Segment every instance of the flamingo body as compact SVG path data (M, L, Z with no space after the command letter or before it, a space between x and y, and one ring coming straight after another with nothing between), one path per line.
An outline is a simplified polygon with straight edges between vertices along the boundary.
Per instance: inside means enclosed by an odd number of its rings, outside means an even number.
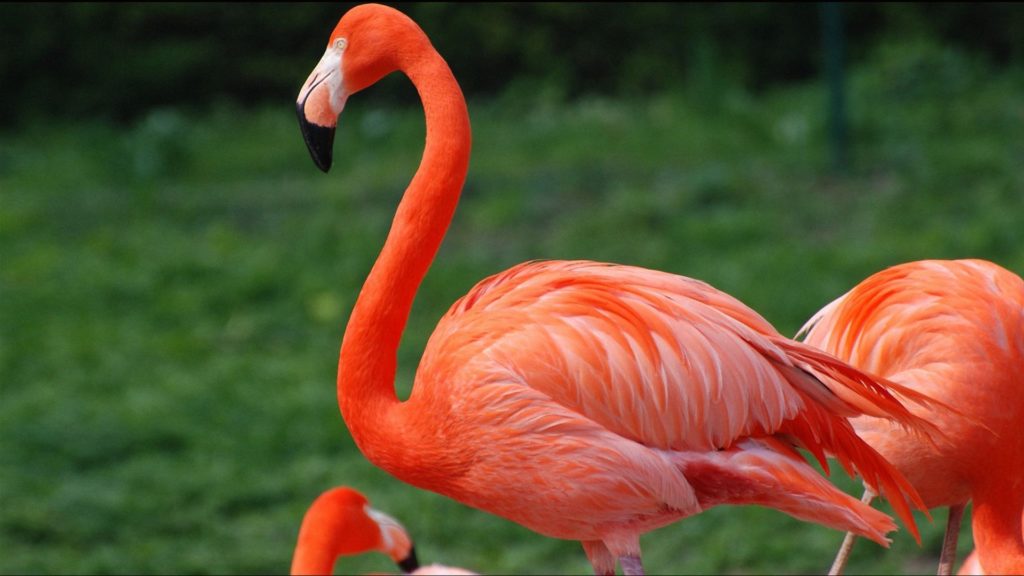
M583 541L606 540L622 529L631 534L653 529L716 504L784 500L787 494L769 494L795 473L816 490L801 514L800 506L791 506L793 513L811 520L810 508L822 505L816 498L830 491L815 480L821 477L778 444L754 439L798 429L795 424L826 427L832 435L847 432L841 419L821 406L828 401L819 382L796 367L808 362L760 316L730 296L694 279L640 268L583 261L548 261L523 264L478 284L443 317L427 345L409 401L402 406L443 433L437 449L456 445L458 462L446 462L461 472L438 484L431 470L421 480L418 469L405 471L385 453L371 455L412 482L491 511L550 536ZM856 501L831 492L830 503L846 521ZM873 517L859 526L881 541L884 519ZM836 412L852 410L833 400Z
M954 410L916 404L909 409L940 428L944 435L931 441L884 420L866 416L852 420L859 434L905 474L928 507L964 505L973 499L973 527L979 562L992 573L1024 573L1024 533L1021 526L1024 509L1024 315L1024 280L996 264L980 260L930 260L901 264L875 274L820 311L808 322L806 340L866 371L880 375L944 403Z
M301 90L296 104L303 133L316 165L328 169L336 120L349 96L398 69L415 84L424 106L427 137L422 161L399 205L390 232L353 308L341 347L338 378L338 405L355 442L369 460L402 480L509 519L549 536L581 541L596 572L614 572L617 559L626 571L639 571L639 534L719 504L760 504L836 528L852 530L885 544L892 520L832 487L792 447L809 449L823 464L827 453L883 492L916 535L908 503L921 504L902 476L854 434L847 418L863 414L895 419L912 428L926 426L888 392L890 387L914 402L924 396L870 376L811 347L783 337L753 310L705 283L672 274L633 267L582 261L528 262L484 280L450 308L427 343L409 399L399 403L394 391L397 349L418 288L437 251L454 212L469 164L470 128L464 98L449 68L417 25L395 9L366 4L349 10L332 33L325 54Z

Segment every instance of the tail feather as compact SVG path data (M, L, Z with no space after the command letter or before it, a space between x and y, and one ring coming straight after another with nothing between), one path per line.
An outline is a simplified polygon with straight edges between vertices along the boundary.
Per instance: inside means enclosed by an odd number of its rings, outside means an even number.
M805 372L804 377L789 377L806 400L806 408L800 416L786 422L779 432L796 438L801 446L809 450L828 473L826 454L835 457L848 474L859 475L872 490L888 499L915 539L920 543L920 536L910 506L927 512L925 505L915 489L898 470L858 436L847 418L863 414L890 419L934 442L933 437L943 437L941 431L933 424L913 414L893 394L899 395L914 402L929 404L935 403L926 396L885 379L871 376L826 353L797 342L780 340L779 345L796 365Z
M894 420L910 430L916 431L931 439L944 437L943 432L932 423L912 413L901 403L899 399L930 408L950 409L945 404L927 395L883 377L872 375L858 369L828 353L806 344L788 340L775 341L800 367L826 378L818 378L834 395L857 411L857 415L861 414ZM842 386L830 386L829 381L836 382Z
M895 512L902 520L916 540L920 543L920 535L911 510L911 506L928 513L927 509L914 487L896 468L857 435L848 421L834 418L820 409L813 409L802 417L785 422L781 431L798 439L801 446L806 447L813 453L825 447L851 477L860 476L871 489L889 500ZM812 448L807 445L817 443L818 447ZM827 463L822 466L828 472Z
M761 505L779 510L799 519L824 525L842 531L850 531L888 547L890 541L885 534L896 529L896 525L890 517L839 490L798 456L779 449L771 438L745 440L728 450L706 453L682 453L678 456L681 469L694 489L703 508L724 504L739 505Z

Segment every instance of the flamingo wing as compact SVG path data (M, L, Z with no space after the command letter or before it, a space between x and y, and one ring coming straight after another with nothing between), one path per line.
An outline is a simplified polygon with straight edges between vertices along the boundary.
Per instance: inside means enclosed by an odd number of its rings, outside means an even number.
M527 263L484 281L457 303L439 324L431 343L441 342L447 357L465 359L477 370L486 362L489 371L504 373L616 434L651 447L675 450L715 450L757 431L775 431L782 421L796 416L803 403L783 371L793 365L771 340L776 334L766 321L731 297L698 281L645 269L584 262L547 262ZM423 363L430 366L435 349L428 344Z
M914 422L871 378L813 349L783 338L767 321L736 299L698 280L647 269L582 261L543 261L526 263L483 281L455 304L438 325L424 353L420 373L447 373L471 365L475 372L505 372L579 414L624 437L652 447L677 450L725 448L744 436L777 432L784 421L797 417L812 401L844 417L865 412Z

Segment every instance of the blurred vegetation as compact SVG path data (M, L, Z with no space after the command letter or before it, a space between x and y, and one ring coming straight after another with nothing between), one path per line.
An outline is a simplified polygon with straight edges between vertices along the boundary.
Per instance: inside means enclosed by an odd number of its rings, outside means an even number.
M400 483L369 464L352 444L338 414L334 386L338 346L347 315L422 150L422 111L400 103L410 90L400 77L352 98L339 125L335 166L328 177L313 168L297 130L292 100L342 9L336 6L79 5L2 6L5 15L49 10L54 37L31 40L3 17L3 40L58 50L3 90L33 114L57 114L0 138L0 573L278 573L286 571L303 511L320 491L337 484L354 485L411 529L422 559L494 573L586 573L589 566L578 544L547 539L505 521ZM1020 53L1000 45L998 28L1020 14L985 19L986 38L946 42L960 27L929 20L947 8L893 6L849 9L851 30L877 12L922 32L880 36L857 59L849 80L852 166L844 178L827 172L825 95L810 66L786 83L729 75L759 68L719 47L708 78L727 77L715 91L692 90L689 74L639 93L640 75L603 93L577 85L532 89L565 80L571 49L522 58L515 77L448 37L477 26L512 53L496 29L526 34L534 28L482 7L416 6L435 44L466 59L453 67L463 83L478 86L470 101L475 148L465 193L448 236L417 300L400 355L399 392L407 395L420 351L439 316L477 280L521 261L536 258L586 258L642 265L704 279L755 307L784 333L792 334L814 311L868 275L892 264L914 259L981 257L1024 272L1024 100ZM645 565L651 573L821 573L831 560L842 535L762 508L717 508L644 537ZM946 513L937 511L920 548L901 530L890 551L863 541L854 550L851 573L933 572ZM64 47L88 42L69 21L78 19L110 33L95 49L113 50L131 28L137 57L162 74L117 68L114 58L61 63ZM528 6L522 14L619 26L635 13L660 26L659 5L630 8L613 18L604 6ZM757 5L767 28L783 30L801 7ZM344 572L393 571L386 558L374 556L338 562ZM602 41L601 45L649 47L676 40L659 33ZM204 31L208 44L187 49L174 43L175 31ZM226 48L219 42L259 23L263 34ZM556 41L568 44L589 31L583 26ZM838 484L858 495L857 484L834 472ZM792 41L756 34L766 46ZM166 84L162 73L176 70L176 83ZM961 554L973 546L965 528ZM483 36L464 41L479 50Z
M0 74L5 86L0 96L0 127L29 122L39 117L133 120L165 105L203 109L225 100L246 104L283 102L294 96L311 59L318 58L334 25L351 3L253 3L242 8L230 3L6 3L0 7ZM680 89L718 93L726 83L754 91L816 77L821 69L819 6L813 3L486 3L395 3L433 34L434 43L455 70L470 97L501 94L512 85L556 91L571 98L583 95L621 96ZM851 63L862 62L881 39L928 38L999 67L1024 64L1024 10L1013 3L843 3ZM393 84L378 90L378 98L412 98L409 92Z

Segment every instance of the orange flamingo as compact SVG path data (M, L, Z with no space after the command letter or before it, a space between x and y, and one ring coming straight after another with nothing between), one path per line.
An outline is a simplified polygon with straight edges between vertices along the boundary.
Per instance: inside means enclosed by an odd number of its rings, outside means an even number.
M370 507L366 497L354 489L347 487L336 487L321 494L308 509L303 519L294 553L291 569L291 575L332 575L338 556L360 554L365 552L376 551L385 553L396 563L403 572L421 576L429 574L474 574L463 569L432 565L420 567L416 557L415 548L404 527L395 519Z
M859 434L897 467L910 480L928 507L950 506L949 520L938 573L950 574L955 561L956 540L965 504L973 500L972 526L980 567L990 573L1024 573L1024 535L1021 516L1024 511L1024 354L1024 280L996 264L980 260L928 261L900 264L873 275L817 313L802 331L807 331L806 340L868 372L876 373L953 407L954 411L919 405L910 410L941 428L946 438L930 443L884 420L865 416L852 420ZM832 571L841 571L853 540L849 535Z
M596 573L614 574L617 561L626 574L642 573L639 535L719 504L755 504L773 507L801 519L855 532L884 544L895 523L887 516L834 488L792 448L807 448L824 466L827 452L886 496L916 536L908 501L920 508L920 499L902 476L856 436L846 418L862 414L894 419L909 427L926 427L886 390L891 385L916 402L926 398L865 374L813 348L781 336L767 321L737 300L697 280L635 267L580 261L529 262L484 280L457 302L440 321L426 347L408 400L400 403L395 394L396 353L416 293L452 218L468 168L471 136L466 104L453 74L421 29L400 11L379 5L360 5L345 13L331 35L325 53L298 94L297 110L303 135L315 163L325 172L330 168L334 130L347 98L394 71L402 71L419 91L426 118L426 143L421 163L399 204L390 233L354 305L341 346L338 376L338 405L355 442L368 460L400 479L518 523L547 536L580 541Z

